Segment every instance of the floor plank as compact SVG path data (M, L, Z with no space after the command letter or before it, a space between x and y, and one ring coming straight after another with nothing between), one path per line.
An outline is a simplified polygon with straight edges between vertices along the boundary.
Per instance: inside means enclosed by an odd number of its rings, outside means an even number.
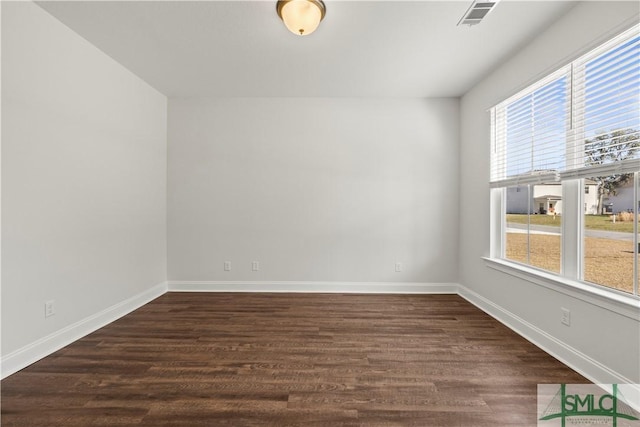
M456 295L257 294L235 293L168 293L141 308L2 381L1 386L1 420L3 426L290 426L528 426L536 424L536 387L538 383L587 383L587 380Z

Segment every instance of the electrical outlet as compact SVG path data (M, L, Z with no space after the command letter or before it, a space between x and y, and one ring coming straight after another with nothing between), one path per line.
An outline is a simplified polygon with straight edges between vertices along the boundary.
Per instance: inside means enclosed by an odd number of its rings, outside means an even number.
M55 301L52 300L50 301L45 302L45 317L49 317L54 315L55 313L55 309L54 305Z
M259 261L253 261L252 264L252 271L259 271Z
M563 308L561 306L561 323L567 326L570 326L571 320L571 313L569 309Z
M402 264L400 262L396 262L395 265L395 272L401 272L402 270Z
M225 261L224 264L224 271L231 271L231 261Z

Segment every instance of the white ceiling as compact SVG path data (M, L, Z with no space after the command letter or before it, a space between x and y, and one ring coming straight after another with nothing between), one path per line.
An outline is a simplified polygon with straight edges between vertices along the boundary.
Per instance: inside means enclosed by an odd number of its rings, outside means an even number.
M277 16L274 1L64 1L39 2L39 5L79 34L167 96L269 97L273 96L296 97L445 97L462 95L501 61L569 10L576 3L565 1L501 1L481 24L473 27L457 27L457 23L472 1L326 1L327 14L318 31L302 38L289 33Z

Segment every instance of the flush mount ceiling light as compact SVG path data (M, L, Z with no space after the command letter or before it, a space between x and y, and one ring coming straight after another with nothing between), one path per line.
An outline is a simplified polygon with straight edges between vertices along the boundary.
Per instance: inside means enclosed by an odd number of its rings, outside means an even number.
M278 15L283 21L286 27L292 32L299 35L308 35L315 31L324 17L326 10L323 0L279 0L277 3L277 11Z

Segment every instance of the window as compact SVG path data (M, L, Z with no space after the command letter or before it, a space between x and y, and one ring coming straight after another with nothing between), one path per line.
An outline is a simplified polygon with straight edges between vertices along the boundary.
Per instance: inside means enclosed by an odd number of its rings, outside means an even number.
M609 177L594 177L590 179L603 183L600 188L606 188L607 184L606 180L619 183L624 177L624 183L617 186L617 196L612 204L615 214L600 215L593 211L585 213L583 219L584 229L583 233L584 237L584 266L583 279L588 282L602 285L629 293L634 293L634 241L633 234L634 228L633 213L628 213L627 208L633 211L634 173L624 175L613 175ZM591 205L598 207L597 194L592 200ZM621 209L616 209L619 204Z
M560 272L561 236L561 222L562 202L559 196L561 188L557 183L549 184L517 186L507 187L505 193L506 202L505 207L505 247L504 258L546 270L558 273Z
M492 160L492 182L498 181L502 184L540 182L546 180L555 181L555 172L564 169L565 161L565 149L563 144L570 126L568 109L569 89L569 67L565 67L537 84L523 93L517 95L494 108L494 150Z
M566 278L624 293L639 296L639 279L640 131L640 25L636 26L497 105L491 110L492 149L491 156L492 220L492 257L522 264Z

